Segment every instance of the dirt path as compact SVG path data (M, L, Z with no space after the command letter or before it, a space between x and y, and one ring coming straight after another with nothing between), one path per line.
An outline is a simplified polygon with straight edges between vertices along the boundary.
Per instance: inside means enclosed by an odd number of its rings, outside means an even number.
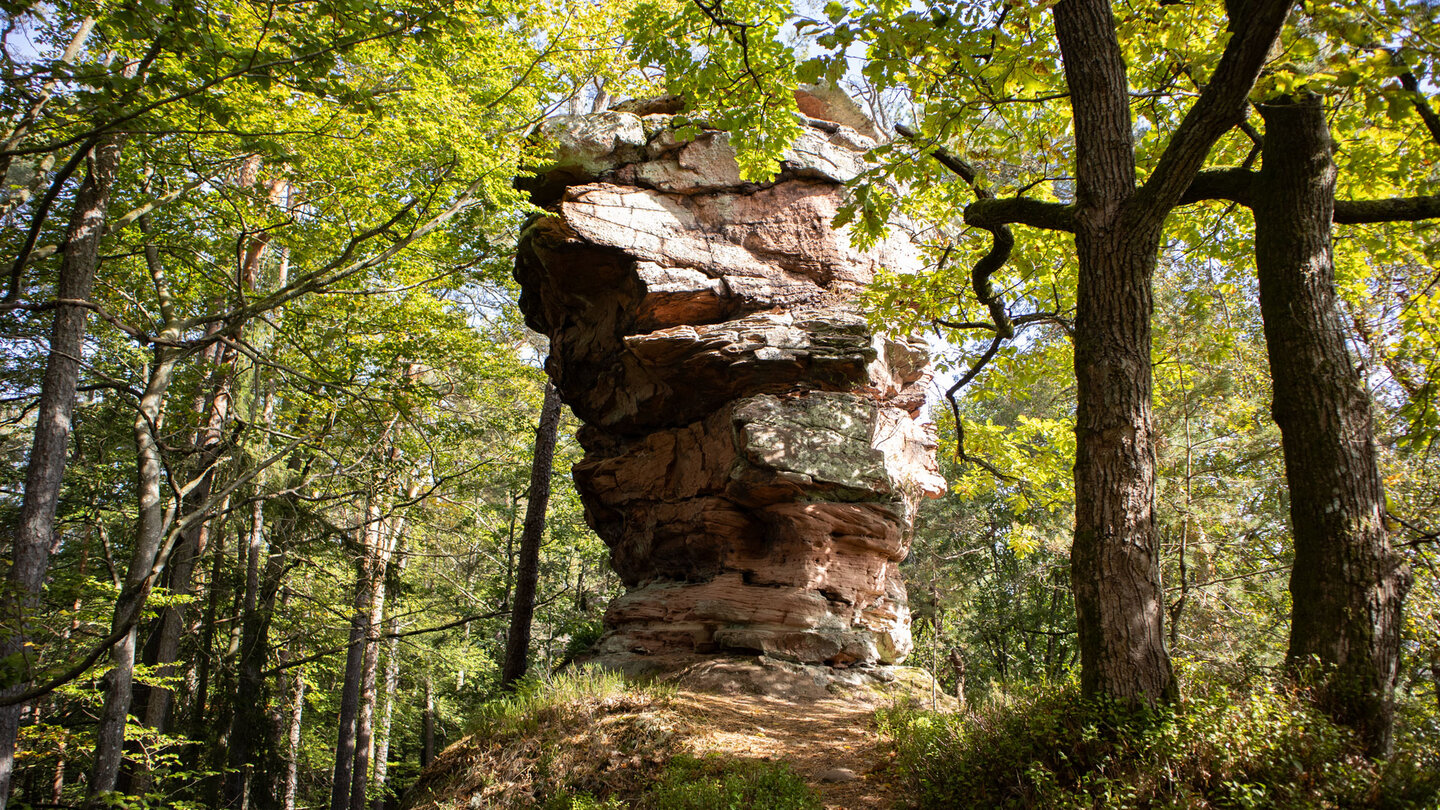
M874 727L874 707L862 702L832 698L790 700L767 696L714 694L682 690L674 700L674 707L701 729L686 741L696 755L715 753L728 758L755 758L787 762L816 789L828 810L888 810L898 805L897 785L890 758ZM857 777L851 781L820 781L821 774L845 768Z

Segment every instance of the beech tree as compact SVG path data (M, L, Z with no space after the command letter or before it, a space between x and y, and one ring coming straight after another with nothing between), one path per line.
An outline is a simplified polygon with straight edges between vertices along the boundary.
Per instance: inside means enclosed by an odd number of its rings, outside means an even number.
M492 289L491 316L503 325L506 228L519 195L509 184L528 154L524 133L573 87L567 72L549 61L566 29L548 16L526 29L508 8L406 7L377 15L334 6L334 18L261 4L235 6L226 16L181 6L154 19L129 7L78 22L67 6L40 10L17 23L42 43L52 30L82 43L35 63L40 105L21 80L4 102L22 123L6 135L6 164L38 188L6 211L35 225L27 232L5 231L15 270L7 301L7 345L56 311L58 371L71 364L69 394L40 396L49 412L75 407L77 390L98 399L79 408L95 416L81 470L66 475L39 462L63 524L9 546L22 563L34 553L104 557L117 593L100 609L93 592L74 603L86 620L61 643L29 637L31 627L51 625L69 593L28 562L9 571L36 584L9 613L7 642L24 651L6 683L5 717L36 730L41 714L23 706L64 684L93 684L95 662L113 656L88 792L97 804L116 791L143 795L175 789L166 776L183 744L207 753L194 765L232 772L187 788L215 803L270 805L296 793L253 778L300 747L269 733L270 680L304 673L303 664L275 662L324 653L327 637L294 638L295 607L279 604L294 571L356 519L347 483L369 466L336 462L337 421L353 449L388 421L413 429L407 459L429 459L418 491L376 492L387 537L394 541L404 525L391 512L417 509L496 459L435 460L434 437L457 421L454 404L487 387L532 389L534 372L518 373L508 348L497 369L482 369L491 346L456 313L473 286ZM63 495L136 475L138 487L93 502L109 513L82 549ZM7 354L7 417L23 425L29 412L29 355ZM452 371L407 396L373 379L379 368L399 373L414 366ZM73 792L63 773L91 755L81 735L57 751L53 801ZM67 236L48 213L71 205L86 224L81 236ZM93 291L78 273L52 292L55 270L89 257ZM65 435L38 432L42 458L66 459ZM368 670L378 666L380 622L367 614ZM496 392L496 421L534 408ZM74 326L95 311L106 327L83 342ZM360 805L370 779L365 746L353 780ZM143 747L124 746L136 731L132 708L146 721ZM176 699L189 742L165 720ZM452 625L460 630L496 612L491 605ZM102 415L134 429L121 443ZM98 193L122 216L94 215ZM121 464L99 475L95 450ZM90 177L73 196L66 191L68 175ZM372 680L360 703L373 709L377 690ZM7 39L6 68L18 76L11 40ZM91 33L111 50L85 51ZM117 167L111 133L127 158ZM357 165L356 149L376 158ZM149 625L157 600L164 615ZM349 397L348 415L333 405Z

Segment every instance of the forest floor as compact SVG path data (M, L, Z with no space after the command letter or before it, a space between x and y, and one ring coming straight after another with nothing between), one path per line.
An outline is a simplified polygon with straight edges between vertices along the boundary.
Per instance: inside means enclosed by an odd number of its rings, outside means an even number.
M765 762L785 764L814 789L827 810L886 810L905 805L892 747L876 726L876 709L907 699L928 703L935 697L928 677L922 670L898 667L879 679L864 674L817 679L818 669L753 659L705 662L654 688L628 686L622 678L597 671L559 680L556 687L496 704L496 709L474 723L471 735L446 749L423 774L402 805L409 810L458 810L465 807L526 808L549 806L558 797L586 794L645 806L645 796L654 789L677 754L726 763Z
M684 743L697 756L712 754L728 759L750 758L787 763L818 792L827 810L888 810L896 805L896 782L891 751L875 728L874 704L839 697L790 699L749 694L720 694L682 690L672 699L674 707L693 723L695 730Z

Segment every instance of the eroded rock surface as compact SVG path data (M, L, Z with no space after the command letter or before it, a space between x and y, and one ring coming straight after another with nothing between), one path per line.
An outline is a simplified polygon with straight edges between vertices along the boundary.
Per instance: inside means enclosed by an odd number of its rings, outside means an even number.
M787 153L782 174L771 184L743 182L726 132L705 131L689 142L676 138L671 100L549 120L542 131L556 143L555 162L530 181L533 196L551 215L532 219L522 237L516 267L527 322L552 340L548 371L584 427L579 435L587 456L573 469L590 524L605 541L628 591L609 607L602 657L750 651L833 667L898 662L911 650L909 615L898 565L908 551L916 499L945 490L935 468L933 437L920 420L929 373L923 344L875 337L853 300L880 267L907 268L916 262L915 250L900 233L867 251L830 226L842 198L842 183L860 174L874 133L857 111L822 93L800 93L802 108L815 122Z

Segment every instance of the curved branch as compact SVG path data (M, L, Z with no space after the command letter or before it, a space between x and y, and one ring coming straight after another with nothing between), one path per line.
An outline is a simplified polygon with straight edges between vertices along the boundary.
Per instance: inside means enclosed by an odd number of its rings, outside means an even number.
M1075 207L1067 204L1037 200L1025 197L999 198L987 197L970 204L964 211L964 217L967 224L977 227L988 229L1008 224L1021 224L1042 229L1074 233L1075 229L1074 215Z
M1413 73L1408 69L1399 76L1403 88L1413 96L1412 100L1434 142L1440 145L1440 118L1430 105L1427 98L1420 88L1418 81ZM1399 59L1398 54L1394 54L1393 58Z
M986 225L974 225L990 232L992 236L992 247L974 266L971 271L972 287L978 300L989 309L998 337L1009 338L1014 337L1014 327L1001 298L996 294L990 277L1008 261L1015 245L1013 234L1004 222ZM970 207L993 199L992 194L977 184L978 173L970 164L937 144L932 144L929 153L940 163L970 185L979 200ZM896 125L896 132L913 142L919 138L919 133L906 125Z
M947 389L945 396L950 405L955 425L957 437L956 453L958 461L975 463L999 479L1009 482L1016 482L1020 480L1003 472L992 464L985 460L968 456L965 451L965 435L963 423L960 415L957 397L958 392L976 377L979 373L994 357L1005 338L997 332L986 351L971 367L965 374Z

